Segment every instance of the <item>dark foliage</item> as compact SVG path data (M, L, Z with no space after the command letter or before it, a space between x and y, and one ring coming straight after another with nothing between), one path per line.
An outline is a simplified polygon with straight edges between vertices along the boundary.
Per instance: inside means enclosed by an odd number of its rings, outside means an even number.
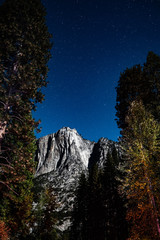
M116 240L127 239L127 224L125 218L126 209L125 206L125 197L120 194L119 189L121 184L120 180L123 176L118 169L119 162L120 160L115 149L114 148L112 154L108 153L103 169L98 168L96 163L90 168L89 173L88 179L87 180L84 174L81 175L76 195L72 219L72 225L70 233L70 239L86 240L104 240L111 239Z
M22 239L29 233L29 226L33 195L31 191L33 184L34 165L35 141L34 130L37 129L39 123L32 118L32 110L36 110L36 104L42 102L44 97L41 88L47 85L46 79L48 70L47 63L50 57L51 42L50 41L51 36L47 28L45 21L45 10L40 0L27 0L6 0L0 7L0 171L0 207L1 213L0 218L9 226L12 239Z
M143 66L139 65L136 65L129 69L127 68L121 75L116 89L117 91L117 100L116 107L117 113L116 111L117 123L119 128L124 129L128 126L125 119L127 115L129 107L131 102L135 100L141 100L148 111L152 113L156 120L160 121L160 64L160 57L152 52L149 52L147 58L146 62Z

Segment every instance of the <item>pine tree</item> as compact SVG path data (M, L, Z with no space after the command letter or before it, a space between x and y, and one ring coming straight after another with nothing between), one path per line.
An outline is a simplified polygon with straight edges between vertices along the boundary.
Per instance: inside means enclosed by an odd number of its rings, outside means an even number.
M104 239L103 224L102 226L103 221L102 221L104 214L102 206L102 195L101 178L102 174L100 169L98 167L97 163L95 162L91 168L89 170L89 175L88 180L89 184L88 195L88 218L87 220L88 240L100 240Z
M36 205L33 211L33 217L32 234L29 234L26 239L36 239L43 240L47 239L54 240L58 239L58 236L56 227L57 221L58 223L57 216L57 209L59 206L58 202L57 204L57 199L56 194L52 186L48 185L44 189L42 188L38 194L39 195L35 197L36 201Z
M104 214L103 223L104 228L103 231L105 235L104 239L110 239L117 240L126 239L127 235L127 226L125 218L126 209L125 208L125 201L124 196L121 196L119 190L121 183L120 181L121 175L118 169L118 163L119 161L116 149L114 148L112 152L113 153L108 152L106 160L104 163L102 182L103 210Z
M33 159L35 150L35 141L34 130L38 127L38 123L32 117L31 112L36 109L36 103L43 101L43 96L41 88L47 85L46 79L48 70L47 63L50 57L50 50L51 46L50 39L51 36L48 31L45 21L45 10L40 0L27 0L6 0L0 8L0 169L0 187L1 191L0 196L0 200L1 218L8 224L11 229L12 239L20 239L28 233L29 229L30 214L32 207L32 194L31 189L33 184L32 181L34 170L34 163Z
M48 70L46 65L50 57L50 53L49 51L51 47L50 38L47 27L45 23L45 11L40 0L31 1L33 0L26 1L22 0L6 0L0 8L0 82L0 104L0 123L1 129L0 133L1 147L1 151L3 151L3 140L6 134L10 134L10 128L13 129L14 125L26 121L25 117L33 110L35 110L36 106L35 103L43 101L43 95L40 88L47 85L46 78Z
M87 180L84 173L81 175L76 193L74 205L74 209L71 221L72 223L70 238L70 240L76 239L79 240L105 240L110 239L117 240L126 239L128 233L127 228L127 224L125 219L126 215L125 198L120 193L119 189L121 186L122 174L118 168L120 160L117 153L116 149L114 148L111 155L109 152L108 154L103 168L99 168L95 160L94 163L89 169L89 174Z
M159 222L160 212L160 189L159 178L160 170L159 172L160 160L160 147L159 142L160 126L154 118L152 114L145 110L144 106L141 101L134 101L131 105L126 121L127 121L128 127L124 130L123 134L124 136L123 140L126 144L126 146L128 157L127 176L125 182L124 188L129 202L129 207L128 211L127 216L128 221L132 224L131 231L131 235L130 239L138 239L147 238L156 240L160 238L160 226Z
M151 112L156 119L160 121L160 103L159 105L160 99L160 57L152 52L149 52L147 58L145 65L136 65L129 69L127 68L121 75L118 84L117 89L116 87L117 93L116 114L118 127L124 130L127 126L125 119L127 115L129 107L131 102L137 99L142 101L147 110Z
M70 239L73 240L77 239L78 240L88 240L87 235L87 226L88 210L87 212L88 206L88 183L86 178L85 173L82 173L79 179L79 183L77 188L76 193L75 199L73 212L71 222L72 220L72 224L70 234Z

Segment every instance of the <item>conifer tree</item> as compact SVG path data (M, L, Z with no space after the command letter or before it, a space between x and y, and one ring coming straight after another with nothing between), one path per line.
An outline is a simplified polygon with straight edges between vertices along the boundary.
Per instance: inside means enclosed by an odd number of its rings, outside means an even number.
M78 187L77 187L75 199L73 212L72 217L72 224L70 234L70 240L75 240L73 239L82 240L88 240L87 233L87 226L88 210L87 212L88 206L88 183L86 177L84 173L82 173L80 177Z
M125 201L124 196L121 196L120 193L119 189L121 185L120 179L121 177L120 171L118 169L118 164L119 162L117 152L115 148L114 148L112 152L113 153L108 152L107 157L104 163L102 182L102 194L103 214L104 212L103 221L103 228L104 226L103 232L105 233L104 238L105 240L110 239L117 240L126 239L127 235L127 226L125 218L126 209L125 208Z
M116 114L118 127L124 130L127 126L125 119L127 115L129 107L131 102L137 99L142 101L147 110L151 112L156 119L156 120L160 121L160 65L160 56L159 56L152 52L149 52L147 58L145 65L139 65L141 64L136 65L131 68L127 68L123 73L121 73L117 88L116 87L117 93Z
M102 204L102 189L101 178L102 174L100 169L98 167L97 163L95 162L91 168L89 170L89 174L88 181L89 185L88 194L88 221L87 225L88 235L88 240L100 240L104 239L103 224L102 226L103 221L102 220L104 216L104 214Z
M126 144L127 153L128 155L127 172L127 176L125 182L124 188L129 202L127 217L128 221L132 224L131 231L131 235L129 239L142 239L144 238L158 240L160 237L160 226L159 222L160 212L160 189L159 178L160 170L159 172L160 162L160 146L159 142L160 126L154 118L152 114L145 110L144 106L141 101L134 101L131 105L126 121L127 121L128 126L123 132L124 137L123 140Z
M117 240L126 239L128 231L127 230L127 226L125 218L126 214L125 201L124 197L119 192L119 188L121 185L120 178L122 178L119 169L118 171L119 160L116 149L113 149L112 154L108 153L104 166L104 168L99 168L95 160L93 165L90 165L88 178L87 180L84 174L81 175L75 198L73 215L72 218L72 225L71 229L70 240L75 240L73 239L82 240L105 240L110 239Z
M50 185L45 187L45 189L42 188L36 197L36 206L33 211L33 217L32 234L28 235L26 239L31 238L29 239L37 240L35 239L43 240L47 239L54 240L58 239L58 236L56 227L57 221L58 223L57 216L57 209L59 206L55 192L52 186L51 187Z
M50 52L51 44L50 40L51 36L48 31L45 21L45 10L40 0L6 0L0 7L0 169L0 186L1 190L0 197L0 201L1 219L7 223L11 229L12 239L22 239L22 235L26 235L29 230L30 213L32 206L32 194L31 189L33 184L32 181L34 170L34 164L33 160L35 149L35 144L34 129L38 128L38 123L32 118L31 111L36 109L36 103L43 101L43 96L41 88L47 85L46 79L48 70L47 63L50 57Z

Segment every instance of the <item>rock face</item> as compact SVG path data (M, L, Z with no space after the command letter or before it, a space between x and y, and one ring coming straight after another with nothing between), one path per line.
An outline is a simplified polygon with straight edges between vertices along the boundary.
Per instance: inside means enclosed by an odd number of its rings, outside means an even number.
M95 143L87 140L85 140L79 135L75 129L71 129L67 127L61 129L56 133L43 137L38 140L38 149L37 153L36 158L38 161L38 165L36 173L36 176L53 171L59 171L57 172L61 173L64 171L70 172L74 169L76 172L75 166L78 162L80 164L82 169L86 169L88 166L88 162L93 148Z
M97 143L89 141L84 139L79 135L75 129L71 129L65 126L56 133L48 135L39 139L37 143L38 149L37 147L36 160L38 163L35 177L37 182L38 181L44 184L49 183L57 190L58 194L58 199L61 204L61 209L66 213L72 209L73 198L75 189L77 185L79 176L83 171L87 171L90 166L96 161L100 167L102 166L105 159L106 159L108 151L111 151L115 146L118 151L118 144L105 138L101 138ZM63 225L59 228L64 231L68 226L69 222L68 220L68 216L66 215L63 220Z

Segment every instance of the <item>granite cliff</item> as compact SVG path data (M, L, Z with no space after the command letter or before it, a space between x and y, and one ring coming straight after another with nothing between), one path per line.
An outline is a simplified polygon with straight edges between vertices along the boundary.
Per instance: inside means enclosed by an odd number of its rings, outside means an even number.
M37 142L37 150L35 158L37 162L37 167L35 176L36 182L44 185L48 183L52 185L57 192L58 196L58 201L61 203L59 211L63 211L63 217L61 225L58 227L62 230L65 230L69 225L69 213L72 209L72 205L74 197L74 192L76 188L80 174L82 173L82 171L87 173L88 168L91 167L94 162L97 162L100 167L103 166L103 163L107 156L108 151L112 151L114 147L120 152L119 148L118 143L111 141L106 138L101 138L97 143L89 141L84 139L79 135L75 129L71 129L68 127L64 127L57 132L46 136L41 138Z

